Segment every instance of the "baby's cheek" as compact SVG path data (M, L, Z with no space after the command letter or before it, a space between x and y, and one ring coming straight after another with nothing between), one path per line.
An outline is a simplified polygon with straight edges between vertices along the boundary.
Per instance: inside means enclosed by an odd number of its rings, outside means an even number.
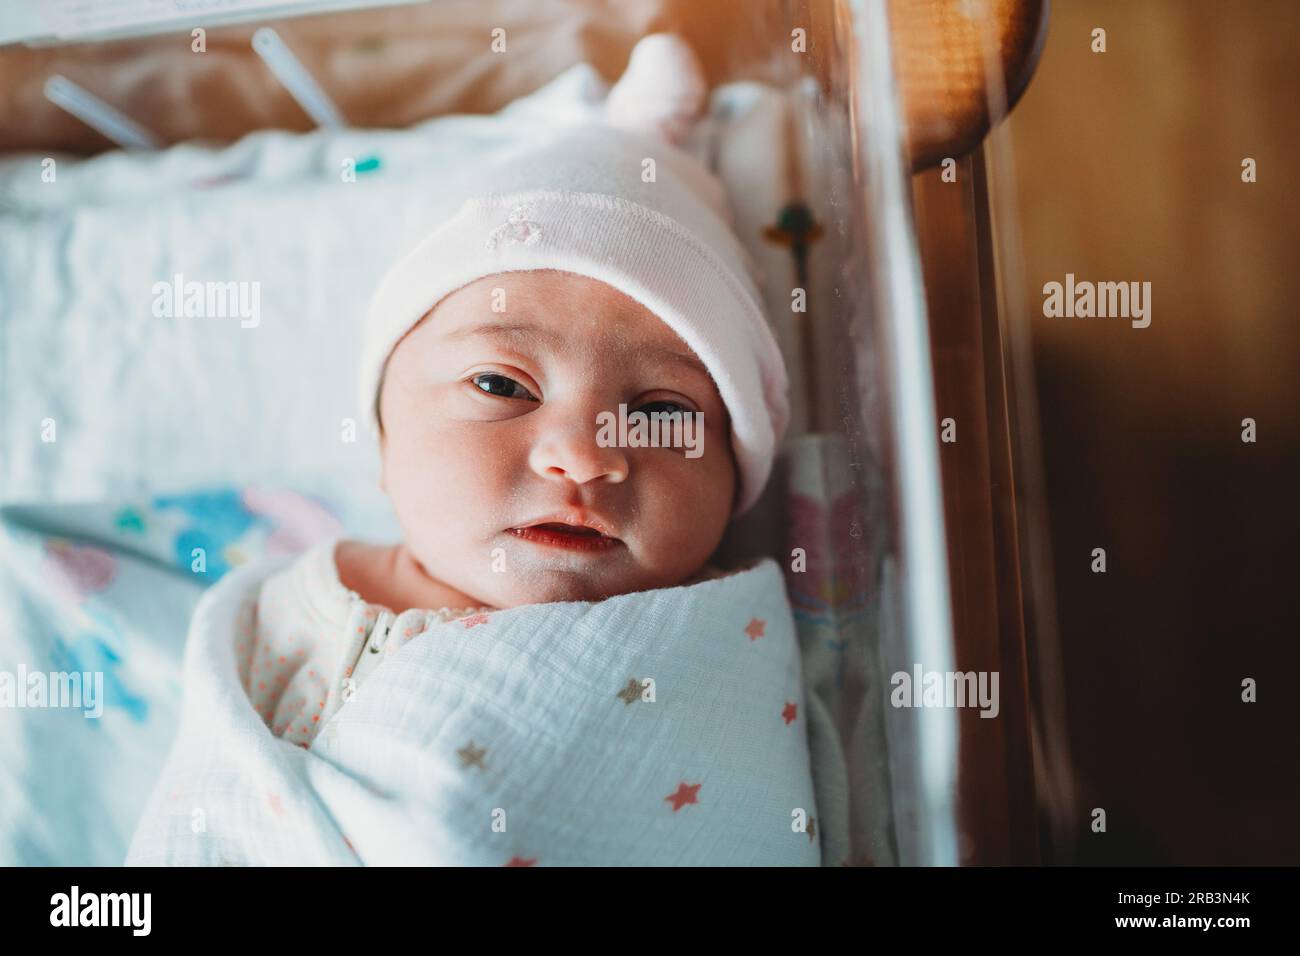
M400 439L395 439L390 445L385 460L385 483L390 501L405 531L412 534L436 523L447 509L447 502L452 493L437 454L415 442L400 445Z
M454 554L482 547L484 535L498 525L502 529L510 524L504 512L511 498L508 477L520 469L510 469L505 447L487 448L450 428L424 432L406 448L394 448L391 457L392 474L388 478L389 495L410 544Z
M444 487L463 481L460 473L473 467L473 455L471 443L457 433L457 429L445 423L426 419L405 423L401 430L395 430L387 451L388 466L400 475L407 487L426 488L430 486Z
M664 551L680 550L692 559L697 552L711 553L729 521L734 488L730 460L717 453L696 458L662 458L646 465L642 476L646 484L645 493L639 497L643 503L641 519L644 532L653 538ZM655 450L657 455L664 455L663 450Z
M709 512L721 510L724 519L730 515L732 498L737 482L737 473L733 455L728 442L707 433L703 439L698 457L687 457L685 451L680 464L686 479L698 492L698 499L702 509Z

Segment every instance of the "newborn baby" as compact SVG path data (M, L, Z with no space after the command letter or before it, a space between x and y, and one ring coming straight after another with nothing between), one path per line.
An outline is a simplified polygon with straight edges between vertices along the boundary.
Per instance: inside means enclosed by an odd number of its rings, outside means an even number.
M597 123L537 131L515 157L482 172L481 188L390 269L370 304L363 335L358 399L379 439L381 479L403 534L396 545L332 540L276 568L240 568L206 594L190 630L183 728L127 862L390 863L494 864L701 863L815 864L819 861L798 645L780 568L771 558L728 570L710 564L731 519L752 507L763 489L789 415L785 368L716 179L690 155L666 142L658 119L649 132ZM658 420L660 440L699 424L689 446L632 440L636 417ZM182 813L190 802L224 824L218 837L196 838Z
M364 676L366 640L381 612L431 611L444 621L501 608L557 601L589 601L719 577L724 572L708 564L736 510L742 484L730 438L730 415L706 366L673 330L642 304L605 282L577 273L540 269L487 275L449 293L403 336L386 361L377 401L383 487L392 502L404 539L391 546L348 540L327 543L269 579L263 587L249 653L251 698L275 733L306 747L326 718ZM629 415L701 415L696 458L680 447L623 447L602 444L597 423L603 412L616 415L621 405ZM344 641L350 614L363 602L376 612ZM494 313L493 298L509 307Z
M727 410L705 366L672 330L641 304L601 281L573 273L540 270L484 276L449 295L403 338L388 361L379 400L383 476L381 484L393 502L405 540L392 548L344 542L336 553L342 582L364 598L399 611L411 607L450 608L505 607L550 601L599 600L620 593L677 585L698 572L718 545L734 507L739 481L731 451ZM621 404L631 413L703 416L698 458L674 448L601 447L596 421L603 411L616 414ZM494 290L510 307L500 315L490 310Z
M305 746L365 673L367 639L382 616L423 609L442 620L543 602L590 601L715 578L724 572L708 564L732 518L751 507L762 488L788 417L786 372L718 182L694 157L664 141L663 122L636 131L624 116L619 129L604 122L545 132L503 165L483 171L481 191L390 270L373 299L365 326L359 398L380 438L382 487L392 502L404 539L393 546L345 540L320 547L264 585L251 652L250 695L275 734ZM690 418L695 448L620 446L600 422L639 415ZM336 639L362 602L374 613L350 630L351 644ZM407 617L401 635L424 620ZM374 640L387 643L386 625Z

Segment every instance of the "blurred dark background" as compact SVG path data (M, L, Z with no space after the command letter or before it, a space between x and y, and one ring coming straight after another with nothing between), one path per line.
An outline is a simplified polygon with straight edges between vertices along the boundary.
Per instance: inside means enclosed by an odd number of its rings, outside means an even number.
M1300 792L1297 691L1300 629L1300 410L1300 245L1295 158L1299 150L1300 4L1287 0L1226 4L1202 0L1097 0L1053 3L1048 38L1036 75L1010 120L1037 384L1068 725L1081 809L1107 808L1107 834L1079 830L1080 863L1300 864ZM1042 286L1069 273L1083 280L1152 282L1152 324L1140 330L1121 320L1043 318ZM1250 416L1259 425L1256 444L1241 442L1241 421ZM1106 548L1107 573L1091 573L1091 551ZM1259 702L1243 704L1241 682L1256 679ZM1106 29L1107 52L1091 52L1091 31ZM1257 162L1257 183L1242 183L1242 159Z

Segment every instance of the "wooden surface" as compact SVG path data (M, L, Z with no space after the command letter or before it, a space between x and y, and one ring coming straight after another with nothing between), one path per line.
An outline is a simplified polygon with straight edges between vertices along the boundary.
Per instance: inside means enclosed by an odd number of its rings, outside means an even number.
M926 171L913 179L914 213L926 295L938 418L954 420L955 440L939 447L955 641L955 670L999 674L999 717L984 719L977 708L958 709L960 751L958 770L960 861L963 865L1034 865L1041 862L1035 800L1035 779L1031 746L1026 634L1022 616L1021 567L1002 345L999 332L983 168L973 156L956 164L956 182L944 182L938 169Z
M647 32L670 30L681 33L697 49L712 83L749 78L771 79L801 71L827 76L834 51L835 0L783 3L686 0L443 0L433 4L270 21L356 126L401 127L441 114L491 112L551 79L573 63L587 59L609 80L618 77L636 40ZM0 149L42 149L94 153L112 144L45 100L42 90L47 76L61 72L171 143L195 139L230 141L259 128L309 129L311 122L250 49L253 24L208 30L205 53L192 52L189 31L137 39L42 48L8 47L0 51ZM978 141L1006 90L1013 103L1032 71L1043 20L1044 0L889 0L899 84L909 122L910 145L918 167L967 151ZM807 30L809 63L792 66L791 29ZM489 50L492 29L506 28L506 53ZM985 79L994 63L1004 72L990 86Z
M1086 861L1124 864L1291 864L1300 863L1300 766L1293 758L1298 720L1291 677L1300 667L1300 506L1300 324L1300 198L1293 161L1300 149L1299 3L1277 0L1228 5L1210 0L1058 2L1038 73L1007 125L1015 166L1014 189L1025 264L1023 298L1033 333L1068 713L1083 810L1107 808L1110 831L1102 837L1079 822L1080 851ZM1152 282L1152 324L1137 330L1121 320L1051 319L1042 316L1042 285L1069 272L1084 280ZM1242 678L1259 680L1258 704L1240 701ZM1258 442L1244 445L1240 437L1243 417L1258 420ZM1106 547L1108 571L1092 574L1089 553ZM1091 52L1091 30L1107 30L1107 53ZM1257 161L1257 183L1241 182L1244 157Z
M1046 35L1048 12L1045 0L896 0L890 3L896 72L908 127L914 169L937 165L944 157L958 157L970 151L986 133L992 121L1002 118L1019 100L1031 78Z

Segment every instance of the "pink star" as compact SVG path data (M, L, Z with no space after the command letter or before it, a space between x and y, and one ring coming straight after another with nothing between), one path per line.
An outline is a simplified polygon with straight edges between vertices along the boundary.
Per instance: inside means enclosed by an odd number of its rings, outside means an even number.
M476 614L462 619L464 627L468 629L479 624L484 624L488 622L489 616L485 614Z
M537 858L523 858L516 855L511 858L511 860L504 865L510 867L524 867L533 866L537 863Z
M796 719L797 713L797 704L787 701L782 713L785 723L788 725Z
M753 640L765 635L765 622L757 618L751 618L750 622L745 629L745 633Z
M677 812L683 806L687 804L698 804L697 796L702 784L688 785L682 782L675 793L664 798L673 803L673 811Z
M273 812L277 815L283 815L283 809L281 804L281 800L279 795L275 793L268 793L268 802Z

